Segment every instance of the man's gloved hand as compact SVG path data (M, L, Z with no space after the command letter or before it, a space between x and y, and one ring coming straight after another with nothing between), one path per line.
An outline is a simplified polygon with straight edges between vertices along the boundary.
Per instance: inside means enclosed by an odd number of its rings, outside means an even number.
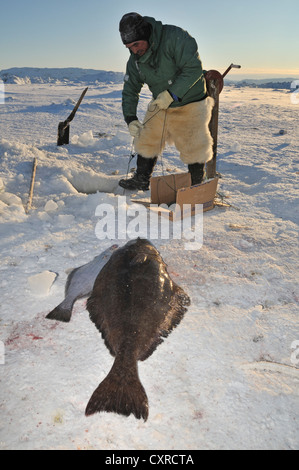
M141 131L143 127L143 124L138 120L133 120L128 126L130 134L133 137L137 137L139 136Z
M151 107L156 106L160 109L164 109L163 110L167 109L174 100L171 95L166 89L165 91L161 92L153 102L151 102Z

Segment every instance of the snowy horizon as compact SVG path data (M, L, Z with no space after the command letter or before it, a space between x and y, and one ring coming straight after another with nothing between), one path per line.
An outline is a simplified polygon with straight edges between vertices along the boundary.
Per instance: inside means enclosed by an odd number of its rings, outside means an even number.
M92 83L96 81L104 82L109 81L119 83L123 81L124 72L119 72L111 70L74 67L14 67L0 70L0 78L6 83L14 83L19 84L59 82L64 81L70 81L86 83ZM225 81L238 83L244 81L251 83L261 84L267 82L291 82L299 79L299 76L292 75L258 74L249 74L245 75L241 72L237 73L230 73L226 76Z

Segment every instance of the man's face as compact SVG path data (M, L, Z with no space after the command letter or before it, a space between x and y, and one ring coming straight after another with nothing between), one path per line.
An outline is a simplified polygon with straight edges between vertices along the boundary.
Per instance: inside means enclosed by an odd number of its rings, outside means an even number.
M140 57L144 55L148 49L149 48L149 44L147 41L143 40L138 40L140 41L137 41L127 44L126 45L127 48L136 55L140 56Z

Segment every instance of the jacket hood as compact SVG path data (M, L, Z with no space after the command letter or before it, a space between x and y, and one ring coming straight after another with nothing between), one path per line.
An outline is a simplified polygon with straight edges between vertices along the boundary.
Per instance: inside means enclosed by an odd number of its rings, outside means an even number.
M151 25L152 29L152 31L149 39L150 47L155 51L158 47L161 39L163 26L162 22L160 21L155 20L154 18L145 16L144 20Z

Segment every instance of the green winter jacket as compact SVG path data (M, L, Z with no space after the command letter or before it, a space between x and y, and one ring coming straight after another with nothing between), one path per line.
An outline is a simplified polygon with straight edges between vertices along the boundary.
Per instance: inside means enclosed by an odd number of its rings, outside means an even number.
M137 118L137 109L139 98L139 94L143 85L147 84L155 99L162 91L167 90L179 98L171 104L171 108L185 105L192 102L199 101L205 97L206 93L206 84L202 68L202 64L198 54L197 45L196 41L185 31L178 27L170 25L165 25L151 17L144 17L147 22L151 24L152 30L149 42L149 48L142 58L132 53L127 64L122 96L122 104L124 117L127 123Z

